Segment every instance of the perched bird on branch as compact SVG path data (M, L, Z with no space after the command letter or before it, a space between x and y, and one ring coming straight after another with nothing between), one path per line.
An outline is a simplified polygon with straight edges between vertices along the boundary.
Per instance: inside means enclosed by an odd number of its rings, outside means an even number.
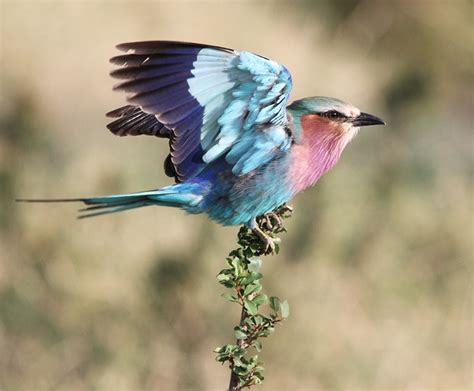
M50 201L80 201L88 205L79 217L88 217L154 205L178 207L190 213L205 213L212 219L224 225L248 225L269 247L273 246L272 240L257 225L256 218L277 208L314 183L337 163L344 148L362 126L384 124L382 120L338 99L326 97L310 97L298 100L287 106L292 84L291 74L283 65L259 55L220 47L191 43L164 41L123 43L116 47L126 53L113 57L110 61L120 67L111 72L112 77L123 80L113 88L127 93L128 104L106 114L115 119L107 127L118 136L145 135L169 139L170 152L164 163L164 169L167 175L175 178L176 183L159 189L126 194Z

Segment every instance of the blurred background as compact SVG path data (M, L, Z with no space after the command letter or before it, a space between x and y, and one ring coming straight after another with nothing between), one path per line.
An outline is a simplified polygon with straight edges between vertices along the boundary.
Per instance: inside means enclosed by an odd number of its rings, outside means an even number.
M285 2L259 1L118 2L112 1L2 1L1 6L0 173L0 390L62 389L67 390L222 390L228 385L229 369L215 362L214 347L233 341L232 327L239 319L239 310L219 297L223 290L215 279L228 252L235 247L236 228L223 228L200 216L187 216L174 209L150 208L84 221L76 220L75 205L14 204L15 197L73 197L143 190L171 183L161 170L168 143L151 137L117 138L107 131L104 113L125 103L123 94L113 93L108 58L118 53L113 45L126 41L157 39L196 41L256 52L286 65L293 74L292 100L311 95L336 96L385 119L388 126L365 128L351 144L338 165L312 189L294 199L295 214L287 224L280 255L265 259L263 270L266 293L289 299L292 315L263 345L267 379L261 390L384 389L434 389L465 390L473 388L472 370L473 140L472 133L473 1L451 0L322 0Z

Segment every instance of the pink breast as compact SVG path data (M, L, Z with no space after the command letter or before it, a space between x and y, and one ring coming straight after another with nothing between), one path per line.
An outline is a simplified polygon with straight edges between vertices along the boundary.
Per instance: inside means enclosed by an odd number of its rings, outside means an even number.
M291 157L291 163L288 178L293 189L295 194L316 183L318 179L333 167L337 163L344 148L348 141L343 128L340 125L323 118L317 115L310 114L301 118L302 137L299 143L292 146Z

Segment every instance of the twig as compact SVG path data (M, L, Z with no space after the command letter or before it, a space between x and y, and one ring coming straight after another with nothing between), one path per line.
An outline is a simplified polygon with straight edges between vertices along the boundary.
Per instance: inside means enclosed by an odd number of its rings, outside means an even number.
M229 391L233 391L238 389L239 382L239 378L237 374L232 370L232 362L231 365L231 375L229 385ZM240 320L239 324L242 326L244 322L246 316L246 312L244 307L242 307L241 313ZM243 340L241 339L237 339L236 341L237 347L238 345L241 349L243 346Z
M222 270L217 276L217 281L234 292L221 295L228 301L238 303L241 307L241 315L239 324L233 328L236 339L236 344L229 344L215 349L217 361L224 363L228 361L231 372L229 387L229 391L237 391L262 383L264 379L263 374L264 369L262 363L258 361L258 355L250 355L249 349L253 348L258 354L262 348L262 343L257 339L269 336L278 324L289 316L289 304L276 297L269 297L261 292L262 288L260 281L263 276L260 272L261 266L261 260L255 257L268 254L268 246L248 228L242 227L239 232L237 242L240 246L231 252L226 260L229 268ZM285 205L258 219L259 228L275 242L275 252L278 253L279 249L277 234L285 231L281 220L291 216L292 209ZM260 306L269 304L270 314L259 313Z

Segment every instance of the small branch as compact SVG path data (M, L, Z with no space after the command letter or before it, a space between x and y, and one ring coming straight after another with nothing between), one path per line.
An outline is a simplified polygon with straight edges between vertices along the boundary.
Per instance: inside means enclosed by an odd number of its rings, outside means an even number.
M250 348L260 353L262 345L259 339L269 336L278 324L289 316L289 307L287 302L275 297L269 297L261 292L262 288L260 281L263 276L260 272L261 260L255 257L268 254L268 241L264 241L252 231L246 227L241 227L238 234L238 241L239 247L231 252L226 260L229 268L222 270L217 276L218 282L234 292L221 295L228 301L238 303L241 307L241 315L239 324L234 329L236 344L229 344L215 349L217 361L223 363L228 362L231 372L229 384L229 391L237 391L262 383L264 379L263 374L264 369L262 363L258 361L258 354L250 355ZM274 249L278 254L279 248L277 234L285 231L283 226L282 219L290 217L292 209L285 205L270 213L257 219L260 231L275 243ZM262 305L269 305L271 314L264 314L259 311Z
M232 370L231 371L231 375L229 385L229 391L234 391L238 390L239 380L239 378L237 374ZM246 312L244 307L242 307L241 313L240 320L239 324L242 326L246 316ZM238 345L241 349L243 346L243 341L245 341L241 339L241 340L237 339L236 341L237 347ZM232 362L231 364L231 369L232 367Z

